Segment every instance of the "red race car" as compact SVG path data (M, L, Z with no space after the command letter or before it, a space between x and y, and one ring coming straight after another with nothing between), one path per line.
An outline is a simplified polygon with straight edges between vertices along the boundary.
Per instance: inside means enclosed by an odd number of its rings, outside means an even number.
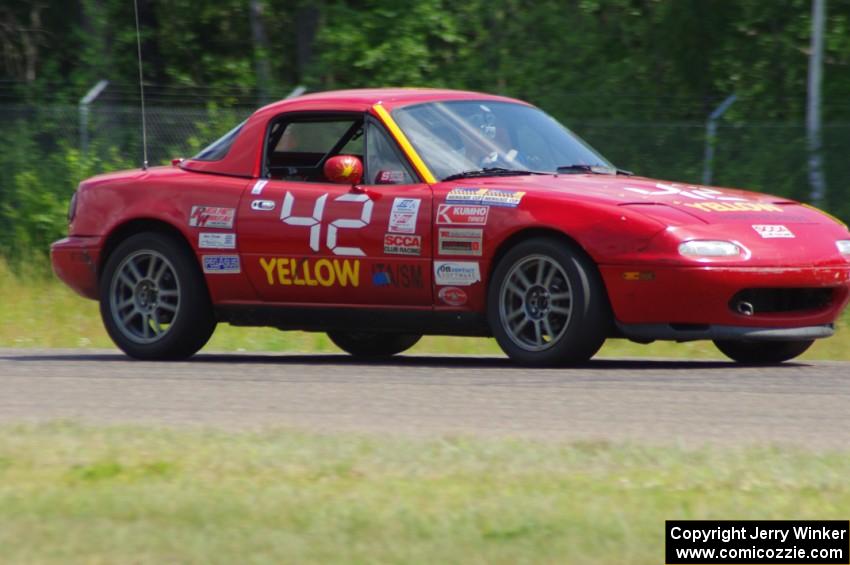
M493 336L512 359L528 365L549 366L588 360L610 336L638 341L711 339L731 359L749 363L776 363L801 355L815 339L829 337L850 293L850 233L844 225L821 212L788 199L744 191L668 182L634 176L618 169L543 111L521 101L480 93L424 89L378 89L316 93L266 106L194 157L169 166L101 175L82 182L71 201L69 236L51 246L56 275L82 295L99 301L104 324L115 343L132 358L165 359L188 357L204 346L218 322L326 332L339 347L358 356L392 355L411 347L423 334Z

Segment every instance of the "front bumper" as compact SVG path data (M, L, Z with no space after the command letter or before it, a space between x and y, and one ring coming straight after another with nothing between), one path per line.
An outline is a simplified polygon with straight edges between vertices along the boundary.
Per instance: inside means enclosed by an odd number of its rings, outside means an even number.
M690 266L682 267L617 266L600 266L616 321L621 325L724 326L768 329L813 327L834 324L850 298L850 265L822 267L776 268ZM833 291L828 304L815 308L778 312L757 313L748 316L732 309L730 302L741 290L754 288L818 289L827 287Z
M649 342L657 340L689 341L698 340L772 341L790 341L820 339L832 336L835 330L833 324L790 328L770 328L735 326L672 324L627 324L617 323L617 327L623 337L639 342Z
M51 246L51 261L54 272L61 280L78 293L87 298L98 299L98 283L97 268L103 237L71 236L55 242Z

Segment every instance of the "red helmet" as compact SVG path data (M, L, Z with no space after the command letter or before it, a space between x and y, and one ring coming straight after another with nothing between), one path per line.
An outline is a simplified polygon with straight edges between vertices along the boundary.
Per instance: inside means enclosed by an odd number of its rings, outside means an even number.
M338 155L328 159L325 163L323 169L324 175L330 182L354 185L360 183L363 175L363 166L361 161L358 157L351 155Z

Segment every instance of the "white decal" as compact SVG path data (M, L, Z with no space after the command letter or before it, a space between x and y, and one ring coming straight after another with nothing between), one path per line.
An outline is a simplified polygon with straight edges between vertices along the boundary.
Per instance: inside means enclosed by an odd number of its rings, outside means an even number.
M439 204L436 223L446 225L486 225L489 211L489 206Z
M417 235L388 234L384 236L384 254L407 255L415 255L417 256L421 254L421 236Z
M752 225L752 228L763 238L795 238L795 236L785 225Z
M392 207L389 220L388 231L392 233L415 233L418 216L418 212L421 200L416 198L395 198Z
M224 274L241 273L239 255L205 255L202 257L203 267L203 272L213 274Z
M640 188L630 187L624 187L625 190L648 196L671 196L675 195L698 200L711 200L741 202L747 201L744 198L728 196L724 196L722 192L714 189L700 187L692 185L685 186L681 185L661 183L656 183L655 187L660 190L648 190Z
M257 211L270 211L274 210L275 206L274 202L270 200L253 200L251 204L251 209Z
M193 206L189 218L189 226L195 227L212 228L232 229L235 215L235 209L231 208L208 206Z
M479 265L477 262L464 262L434 261L435 283L437 285L469 286L481 280Z
M462 203L488 205L506 207L517 207L521 202L526 192L504 190L463 188L455 188L448 193L445 199L446 203Z
M361 248L337 246L338 229L357 229L366 227L370 222L374 202L365 194L354 194L348 193L335 198L334 202L357 202L363 204L359 219L342 218L334 220L329 224L326 236L326 245L334 254L344 256L366 256ZM327 193L317 197L311 217L301 217L292 215L295 197L288 191L285 195L280 218L283 222L289 225L310 227L309 246L314 251L319 251L322 222Z
M438 233L438 253L444 255L468 255L481 256L483 245L483 230L479 229L439 228Z
M236 249L236 234L232 233L199 233L199 248L224 249Z
M252 188L251 193L253 195L260 195L268 182L268 180L263 179L257 181Z

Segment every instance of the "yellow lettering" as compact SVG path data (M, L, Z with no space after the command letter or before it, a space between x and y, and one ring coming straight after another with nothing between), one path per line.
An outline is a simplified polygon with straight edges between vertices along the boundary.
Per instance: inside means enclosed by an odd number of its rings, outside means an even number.
M259 260L262 267L266 273L267 278L269 286L274 284L273 273L277 260L274 258L267 260L264 258L260 258Z
M334 272L330 261L326 259L320 259L315 266L315 275L320 285L324 287L328 287L333 285L335 281Z
M341 286L349 286L358 287L359 285L359 260L348 261L344 259L340 265L340 260L334 259L333 264L336 276Z
M290 259L292 266L292 270L294 277L294 284L298 286L302 286L305 284L303 279L298 276L298 264L297 259ZM304 259L302 263L302 271L305 271L309 267L308 260Z
M291 285L292 283L289 277L291 272L291 268L284 265L288 265L288 261L285 259L279 259L277 262L278 272L278 276L279 284L284 285Z

